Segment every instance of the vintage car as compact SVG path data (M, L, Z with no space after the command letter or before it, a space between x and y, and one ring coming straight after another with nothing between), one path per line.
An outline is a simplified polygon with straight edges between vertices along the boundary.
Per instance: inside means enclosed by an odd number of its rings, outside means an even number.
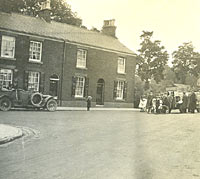
M5 111L7 111L11 109L12 108L30 108L39 110L40 109L46 109L49 111L55 111L57 108L57 103L56 99L52 96L48 95L44 95L38 92L24 91L26 90L18 89L10 89L10 90L3 88L1 88L0 91L0 110Z

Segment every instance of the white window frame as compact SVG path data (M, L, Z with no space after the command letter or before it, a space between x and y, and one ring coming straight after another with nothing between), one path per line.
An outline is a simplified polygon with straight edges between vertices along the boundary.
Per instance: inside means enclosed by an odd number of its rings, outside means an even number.
M117 86L116 99L119 100L123 100L124 94L124 89L125 81L119 80L117 82Z
M119 57L118 60L118 65L117 72L121 74L125 74L125 68L126 64L125 66L126 59L122 57Z
M39 91L40 77L40 72L29 71L28 74L28 90Z
M78 49L77 52L77 60L76 67L79 68L86 68L86 64L87 54L87 50L82 49Z
M76 79L77 77L76 84L75 93L75 97L80 97L81 99L84 95L85 81L85 77L81 76L77 76Z
M42 52L42 42L36 41L30 41L29 54L29 61L34 62L41 62ZM35 58L32 57L36 56L35 57Z
M16 41L15 37L2 35L1 51L1 57L9 58L13 58L14 60L15 52L15 41ZM8 55L5 54L6 50L8 54ZM9 50L11 53L12 54L9 54Z
M10 69L0 69L0 82L3 88L8 88L12 85L13 77L13 71Z

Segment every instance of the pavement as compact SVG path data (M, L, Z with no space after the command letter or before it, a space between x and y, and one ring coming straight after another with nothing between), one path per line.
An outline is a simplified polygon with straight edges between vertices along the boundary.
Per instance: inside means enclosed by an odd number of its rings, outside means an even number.
M0 124L0 145L3 144L13 141L13 140L18 138L22 136L23 134L23 130L17 127L7 125L3 124ZM139 111L139 109L133 108L106 108L100 107L102 108L92 108L89 110L93 111L97 110L102 111L117 111L115 110L122 111ZM86 107L59 107L58 106L57 111L85 111L87 110Z

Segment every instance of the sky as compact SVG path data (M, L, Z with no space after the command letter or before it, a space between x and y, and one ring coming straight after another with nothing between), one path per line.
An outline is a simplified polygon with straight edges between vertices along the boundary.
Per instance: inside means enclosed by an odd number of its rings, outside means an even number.
M178 49L178 46L182 45L185 42L192 42L195 48L195 51L200 51L200 0L67 0L67 3L70 5L73 12L77 12L78 16L83 20L83 25L90 29L93 27L95 27L100 30L102 29L103 23L104 20L115 19L115 25L117 26L116 33L117 38L127 47L132 50L136 53L140 46L141 41L140 36L143 30L146 31L153 31L153 40L161 40L161 44L164 45L169 54Z

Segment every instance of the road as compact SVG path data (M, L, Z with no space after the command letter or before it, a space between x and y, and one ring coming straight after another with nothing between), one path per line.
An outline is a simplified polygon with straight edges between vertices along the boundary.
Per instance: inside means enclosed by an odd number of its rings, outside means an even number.
M12 111L10 112L0 112L0 123L21 127L25 133L24 137L16 140L8 144L0 146L0 179L181 179L185 179L200 178L200 114L163 114L157 115L131 111L60 111L52 113L48 112L18 111Z

